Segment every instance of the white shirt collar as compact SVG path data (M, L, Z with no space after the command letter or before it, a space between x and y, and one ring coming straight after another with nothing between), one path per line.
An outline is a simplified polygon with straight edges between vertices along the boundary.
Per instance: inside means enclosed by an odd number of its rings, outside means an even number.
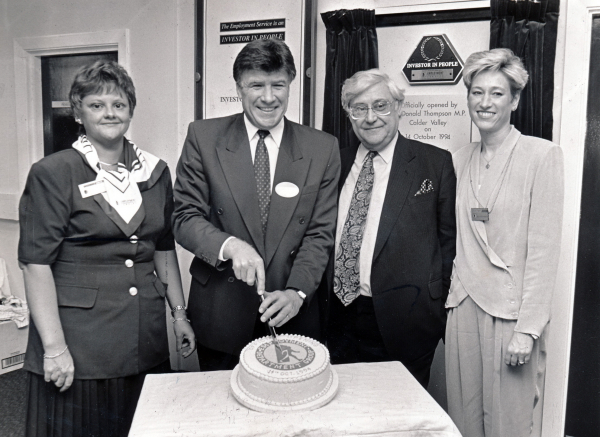
M390 142L380 150L379 149L378 154L383 160L387 164L392 161L396 144L399 136L399 132L397 130L396 134ZM357 153L356 158L358 162L362 162L370 150L368 149L361 143L359 146Z
M270 134L278 148L279 148L282 140L284 128L284 117L280 121L276 126L269 130ZM245 126L247 131L249 142L251 142L257 133L261 129L253 125L244 113L244 118Z

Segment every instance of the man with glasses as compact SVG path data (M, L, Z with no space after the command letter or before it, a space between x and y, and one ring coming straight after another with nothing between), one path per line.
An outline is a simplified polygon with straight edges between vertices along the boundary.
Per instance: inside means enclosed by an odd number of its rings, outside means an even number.
M333 364L400 360L423 386L427 386L435 350L445 331L446 315L444 305L448 292L455 250L455 202L456 180L450 153L436 147L406 138L399 133L398 128L404 94L388 76L376 69L356 73L345 81L342 90L342 104L349 116L355 133L361 142L359 146L341 148L342 165L335 249L324 284L328 285L327 302L328 309L327 338Z

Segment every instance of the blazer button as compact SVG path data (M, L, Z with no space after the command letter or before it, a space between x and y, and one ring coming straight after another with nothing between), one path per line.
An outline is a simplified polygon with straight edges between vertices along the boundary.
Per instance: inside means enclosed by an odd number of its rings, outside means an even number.
M296 250L292 250L290 253L290 257L291 255L292 257L295 256L296 252Z
M222 208L218 208L217 213L217 214L221 215L223 214L223 210Z
M130 238L130 243L134 244L138 243L138 237L136 235L132 235Z
M133 267L134 263L131 259L127 259L125 262L126 267L130 268Z
M306 223L305 222L305 221L304 217L303 217L299 219L299 223L302 224Z
M131 287L129 290L130 295L132 296L136 296L138 292L138 289L135 287Z
M231 283L235 281L235 278L230 276L229 278L228 276L228 282L232 282Z

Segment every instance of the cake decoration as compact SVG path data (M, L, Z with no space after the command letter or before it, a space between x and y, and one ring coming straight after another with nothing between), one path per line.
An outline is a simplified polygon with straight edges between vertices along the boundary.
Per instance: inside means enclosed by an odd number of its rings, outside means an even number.
M249 408L264 412L309 410L321 407L327 403L334 397L338 387L338 379L335 370L331 367L327 348L317 341L301 335L278 335L279 348L275 345L270 337L263 337L248 344L240 353L240 362L232 372L231 381L232 392L238 401Z

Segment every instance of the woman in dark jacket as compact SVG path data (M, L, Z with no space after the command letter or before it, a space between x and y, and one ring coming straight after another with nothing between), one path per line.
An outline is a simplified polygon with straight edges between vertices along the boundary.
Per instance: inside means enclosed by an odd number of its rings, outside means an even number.
M19 207L20 219L19 261L23 270L32 319L24 368L29 371L27 436L127 436L145 374L170 372L166 322L165 296L172 309L178 351L185 344L190 346L184 356L191 354L195 347L195 337L185 313L184 299L170 220L173 207L170 172L165 162L142 150L125 138L136 103L134 86L126 71L116 63L99 61L78 71L70 92L70 101L76 120L86 130L70 149L50 155L32 166Z

